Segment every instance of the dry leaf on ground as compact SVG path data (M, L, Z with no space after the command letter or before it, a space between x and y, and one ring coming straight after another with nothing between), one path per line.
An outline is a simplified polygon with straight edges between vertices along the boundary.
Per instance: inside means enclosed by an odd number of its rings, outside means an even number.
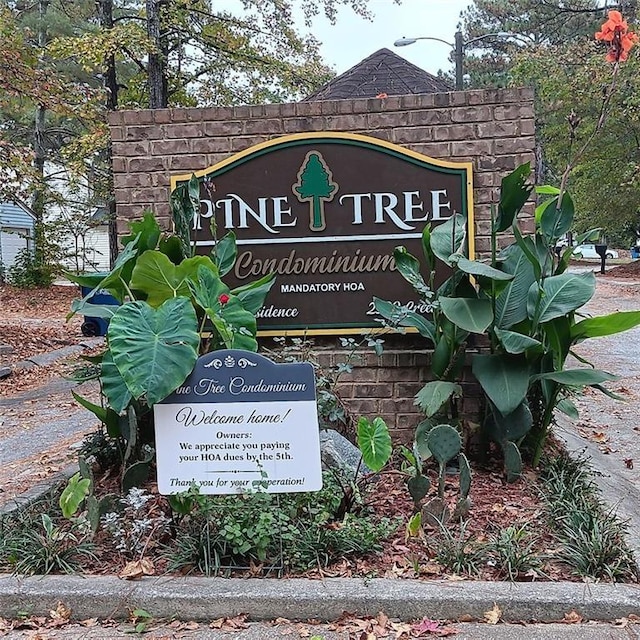
M494 625L499 623L502 615L502 611L497 604L494 604L493 608L489 610L484 613L484 619L486 623Z
M562 622L569 624L577 624L583 622L584 618L575 610L571 610L570 612L566 613L563 618Z
M121 579L134 580L139 579L146 575L149 576L155 575L155 568L152 560L145 558L140 560L128 562L118 575Z

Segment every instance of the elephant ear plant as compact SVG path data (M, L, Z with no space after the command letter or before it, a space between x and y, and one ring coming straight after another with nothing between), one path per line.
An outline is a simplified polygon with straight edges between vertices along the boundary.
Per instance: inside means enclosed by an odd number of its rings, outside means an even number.
M423 248L429 282L423 281L418 260L399 246L394 253L398 270L430 306L430 313L425 317L396 304L377 299L374 306L387 323L399 329L409 326L428 339L433 347L432 380L415 396L427 419L416 430L416 449L423 459L430 456L426 438L430 430L444 418L461 429L456 403L463 390L459 384L471 334L483 334L480 351L471 355L472 371L482 388L485 400L485 414L482 422L483 434L502 448L508 480L515 480L521 473L523 451L537 466L557 409L574 417L578 413L570 398L575 391L588 385L609 394L602 384L615 378L578 358L585 366L564 368L574 345L583 340L624 331L640 324L640 311L614 313L603 317L580 319L578 310L594 296L596 284L594 273L575 274L567 272L572 250L570 246L559 256L554 252L557 241L572 227L574 208L570 195L550 186L538 187L535 191L545 199L535 210L534 231L523 233L518 218L534 187L527 184L531 169L527 162L502 180L500 199L491 216L491 254L486 260L469 260L464 254L465 220L457 214L433 230L427 225L423 234ZM451 275L439 288L433 289L436 259L451 268ZM498 252L498 234L510 232L515 240ZM576 239L581 242L599 232L595 230Z
M178 222L175 234L163 234L151 213L145 213L142 220L130 223L131 234L123 238L124 249L107 276L66 274L70 280L93 289L81 300L74 301L69 317L78 313L110 319L104 352L91 358L101 390L102 404L96 405L74 394L78 402L95 414L105 426L107 434L119 443L123 467L122 488L124 492L145 479L151 462L154 437L152 407L176 389L191 372L199 356L219 348L229 348L257 351L256 315L274 281L273 275L232 290L221 280L233 267L236 255L235 235L231 232L217 241L210 255L195 255L188 239L188 227L184 223L193 207L192 194L195 186L191 183L171 199L174 216ZM120 306L103 306L91 304L92 295L105 289L120 302Z

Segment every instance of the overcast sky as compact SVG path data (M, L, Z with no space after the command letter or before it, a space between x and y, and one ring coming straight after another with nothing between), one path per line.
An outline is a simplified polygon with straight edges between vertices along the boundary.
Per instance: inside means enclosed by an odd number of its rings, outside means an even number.
M369 0L369 7L375 15L372 22L354 15L351 9L341 8L336 25L332 26L326 19L318 17L314 22L313 33L322 44L323 58L340 74L380 48L386 47L431 73L436 74L439 69L448 70L452 67L448 59L451 49L443 43L423 40L406 47L394 47L393 42L402 37L431 36L452 43L461 11L470 4L470 0L405 0L398 6L391 0Z

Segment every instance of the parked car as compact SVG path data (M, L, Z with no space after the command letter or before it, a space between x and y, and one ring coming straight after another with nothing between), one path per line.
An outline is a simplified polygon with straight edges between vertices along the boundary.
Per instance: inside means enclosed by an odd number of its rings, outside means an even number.
M582 244L576 246L573 251L573 257L578 258L596 259L600 259L600 255L596 252L595 244ZM618 258L619 256L618 252L612 249L607 248L605 256L608 258Z

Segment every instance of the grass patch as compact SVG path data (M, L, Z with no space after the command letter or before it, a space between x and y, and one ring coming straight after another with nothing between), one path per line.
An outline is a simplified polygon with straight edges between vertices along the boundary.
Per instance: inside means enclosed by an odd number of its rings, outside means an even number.
M560 548L557 554L558 559L570 567L575 574L585 578L613 581L637 581L639 576L637 567L633 554L626 543L625 537L628 531L628 524L617 516L602 500L588 461L582 457L574 459L565 454L545 461L541 474L541 488L551 526Z

